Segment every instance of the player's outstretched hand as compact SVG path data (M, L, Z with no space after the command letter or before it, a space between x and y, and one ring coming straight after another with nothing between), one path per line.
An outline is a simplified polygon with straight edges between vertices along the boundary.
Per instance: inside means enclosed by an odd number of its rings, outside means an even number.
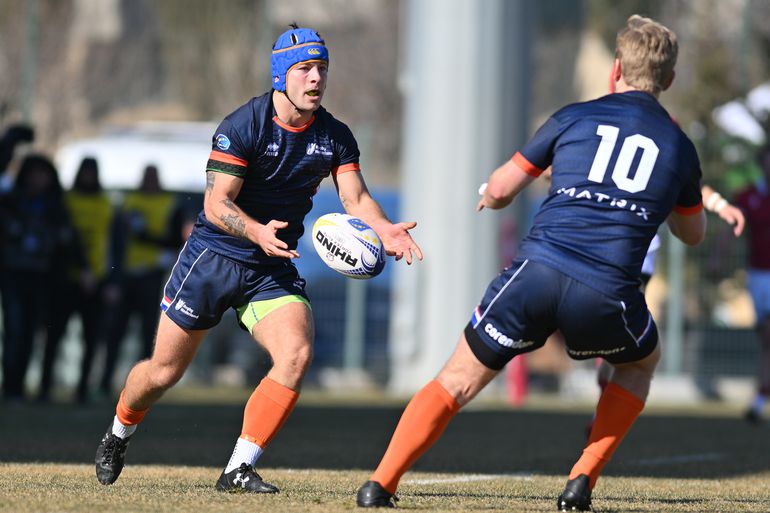
M272 220L264 225L260 225L257 230L255 242L262 248L266 255L271 256L287 258L292 259L300 256L297 250L288 250L288 244L278 238L277 235L278 231L287 227L288 223L284 221Z
M402 223L388 224L382 227L378 234L381 239L387 255L394 256L397 261L402 258L406 259L407 264L411 265L413 259L413 255L419 260L423 259L422 253L419 247L414 241L408 231L416 227L417 222L400 222Z
M745 218L743 212L738 208L730 204L727 204L719 211L718 216L733 227L733 232L736 237L740 236L743 231L745 224Z

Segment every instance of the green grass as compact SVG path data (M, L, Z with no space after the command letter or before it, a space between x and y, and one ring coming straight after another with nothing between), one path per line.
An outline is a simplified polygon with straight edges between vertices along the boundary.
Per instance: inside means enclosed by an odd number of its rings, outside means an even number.
M212 485L221 469L204 467L134 465L128 466L116 485L105 487L95 481L92 465L52 464L1 464L0 472L0 511L21 513L44 512L90 512L109 511L132 512L236 512L243 511L276 512L339 512L356 510L354 499L356 489L369 475L364 471L261 469L283 491L275 496L218 493ZM595 492L594 503L597 511L680 512L726 511L767 512L770 504L769 472L747 477L721 479L635 478L607 477ZM555 499L564 484L563 477L535 475L524 478L517 476L477 476L473 482L414 483L422 478L436 481L458 479L462 474L408 473L399 492L401 509L432 512L453 511L554 511Z
M93 475L93 453L114 409L111 402L78 409L69 405L2 405L0 417L0 512L229 512L330 512L355 510L355 492L379 460L404 405L378 401L374 396L348 404L307 394L260 462L258 472L282 490L276 497L218 493L212 487L227 460L240 427L242 403L206 396L202 405L174 395L151 411L129 447L126 470L114 486L100 486ZM633 512L770 511L770 428L746 425L733 410L718 405L674 410L653 409L644 413L607 468L594 493L594 508L604 512ZM459 413L439 441L402 480L399 508L417 511L553 511L571 465L582 450L583 428L588 418L586 405L564 409L554 402L542 407L531 405L521 411L488 404Z

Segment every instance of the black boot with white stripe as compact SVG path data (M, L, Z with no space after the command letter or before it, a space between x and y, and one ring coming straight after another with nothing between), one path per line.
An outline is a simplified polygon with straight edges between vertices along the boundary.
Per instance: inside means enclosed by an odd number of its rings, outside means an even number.
M223 471L216 484L216 489L220 491L235 492L262 493L278 493L278 488L271 484L264 482L252 466L246 463L242 463L239 467L228 473Z

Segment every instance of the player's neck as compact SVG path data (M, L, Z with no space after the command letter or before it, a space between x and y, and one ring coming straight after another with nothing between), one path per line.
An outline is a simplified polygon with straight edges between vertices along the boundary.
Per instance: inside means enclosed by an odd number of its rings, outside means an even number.
M622 77L617 81L615 82L614 87L614 93L622 93L634 91L644 92L652 96L657 99L658 95L651 92L642 90L630 85L626 83Z
M298 110L289 100L283 92L273 91L272 96L274 109L278 118L284 123L293 127L301 127L307 124L315 112L307 110Z

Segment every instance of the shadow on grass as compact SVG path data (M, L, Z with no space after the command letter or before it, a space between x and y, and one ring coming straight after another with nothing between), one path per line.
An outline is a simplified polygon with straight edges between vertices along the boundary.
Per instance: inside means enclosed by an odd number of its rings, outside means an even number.
M582 451L584 429L587 418L584 414L523 411L467 411L459 414L449 426L441 439L415 466L415 470L470 473L528 473L565 475ZM605 475L693 478L730 477L770 470L770 438L767 427L746 425L741 419L650 415L641 417L606 470ZM260 461L262 467L349 469L372 470L384 451L402 411L400 407L341 407L299 406ZM241 426L242 407L233 406L159 404L149 413L133 440L127 456L129 464L170 464L221 467L226 464ZM98 442L111 419L113 407L108 404L79 407L61 404L47 405L3 405L0 415L0 462L21 462L91 463Z

